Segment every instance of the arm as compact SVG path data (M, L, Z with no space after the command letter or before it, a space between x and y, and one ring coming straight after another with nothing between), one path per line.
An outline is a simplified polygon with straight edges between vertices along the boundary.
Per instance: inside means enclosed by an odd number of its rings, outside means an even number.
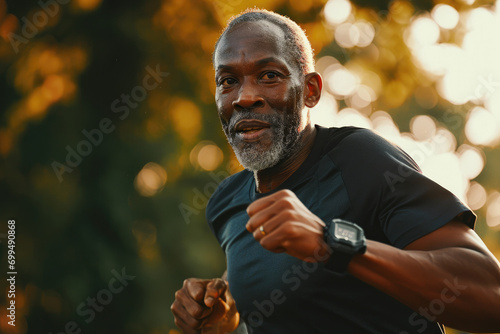
M441 228L415 241L402 250L378 242L367 241L367 253L353 257L348 269L351 274L397 299L431 320L440 322L448 326L467 331L484 332L500 330L500 319L498 315L500 304L500 265L474 231L460 222L451 222Z
M471 331L498 331L500 327L500 319L497 312L500 307L500 265L472 229L459 222L451 222L441 228L413 242L403 250L374 241L368 241L366 253L353 258L348 269L351 274L384 292L433 320L441 322L449 326ZM323 222L305 207L292 192L285 190L260 199L252 203L247 210L250 217L247 228L265 249L276 252L285 252L306 261L323 261L327 258L329 250L323 239ZM430 308L435 310L438 305L440 311L430 314ZM265 234L261 233L260 226L264 228Z
M174 315L175 324L186 334L219 334L232 332L238 326L239 320L239 314L236 309L235 303L230 293L229 288L225 279L226 272L221 279L201 279L191 278L185 280L182 288L175 293L175 299L171 307L172 312Z

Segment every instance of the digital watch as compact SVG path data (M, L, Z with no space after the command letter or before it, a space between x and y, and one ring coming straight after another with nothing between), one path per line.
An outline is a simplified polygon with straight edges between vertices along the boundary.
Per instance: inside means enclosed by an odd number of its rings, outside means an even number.
M325 269L338 273L345 273L349 263L354 255L366 253L366 240L363 229L354 223L339 219L334 219L330 222L327 222L324 228L324 235L325 241L331 250L330 257L325 265Z

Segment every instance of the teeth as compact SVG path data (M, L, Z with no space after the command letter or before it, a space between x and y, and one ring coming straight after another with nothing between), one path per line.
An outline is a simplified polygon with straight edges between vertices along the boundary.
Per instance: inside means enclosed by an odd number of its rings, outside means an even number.
M242 130L243 132L248 133L253 133L260 130L262 128L246 128Z

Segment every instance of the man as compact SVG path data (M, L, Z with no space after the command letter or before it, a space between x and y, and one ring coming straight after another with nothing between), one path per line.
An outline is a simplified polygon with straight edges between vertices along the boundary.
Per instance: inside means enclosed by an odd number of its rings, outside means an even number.
M473 230L475 215L453 195L422 175L411 158L399 149L368 130L353 128L322 128L311 124L308 110L317 104L321 96L322 78L314 70L312 50L303 31L292 21L277 14L261 10L249 10L231 21L217 41L213 59L217 82L216 102L223 129L239 161L247 169L224 180L212 197L207 208L207 220L227 256L227 276L222 279L188 279L177 293L172 308L177 326L186 333L231 332L243 321L250 333L380 333L443 333L441 323L466 331L489 332L500 330L500 265ZM387 175L400 175L399 183L388 180Z

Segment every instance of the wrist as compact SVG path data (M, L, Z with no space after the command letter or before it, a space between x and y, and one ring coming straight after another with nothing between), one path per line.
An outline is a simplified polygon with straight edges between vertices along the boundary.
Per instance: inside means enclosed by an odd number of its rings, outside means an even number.
M324 230L324 235L325 241L330 250L330 255L325 264L325 269L338 273L345 273L353 257L356 255L365 253L366 249L366 240L363 229L354 223L339 219L334 219L330 222L326 222Z

